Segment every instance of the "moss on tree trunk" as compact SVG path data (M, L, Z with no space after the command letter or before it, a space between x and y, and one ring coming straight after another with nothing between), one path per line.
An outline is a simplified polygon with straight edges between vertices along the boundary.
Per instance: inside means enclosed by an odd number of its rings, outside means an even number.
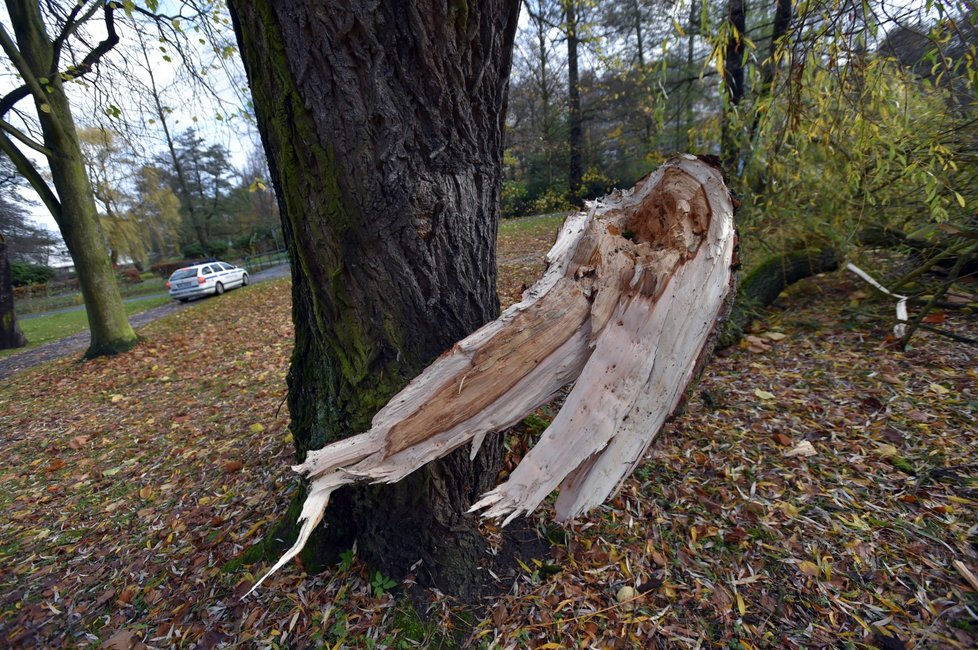
M289 405L298 458L330 442L367 429L374 413L429 362L470 331L496 316L495 253L505 94L519 2L496 0L470 7L432 2L382 2L367 6L342 2L239 0L230 4L283 219L283 229L292 258L296 344L289 375ZM325 528L304 555L307 568L328 560L358 540L361 555L388 575L401 576L420 559L419 580L461 593L469 589L482 548L473 517L462 514L477 495L494 481L501 448L492 441L472 463L462 451L393 485L346 490L335 496Z
M831 248L822 249L806 249L772 256L764 260L741 278L733 308L718 342L718 347L723 348L737 343L743 335L746 328L762 309L773 303L785 288L804 278L821 273L836 270L839 263L835 250Z

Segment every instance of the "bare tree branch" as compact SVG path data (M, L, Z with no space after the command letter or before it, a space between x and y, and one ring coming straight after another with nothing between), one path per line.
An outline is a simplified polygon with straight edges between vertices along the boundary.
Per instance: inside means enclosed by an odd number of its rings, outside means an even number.
M58 37L52 42L53 50L52 65L56 68L60 58L61 50L68 38L76 32L80 26L89 20L99 7L99 3L93 3L85 13L83 17L76 20L76 18L83 8L86 3L85 1L77 3L66 19L65 25Z
M34 165L26 156L10 139L5 133L0 133L0 148L11 160L17 169L25 178L40 197L54 219L60 226L61 216L61 205L59 200L43 177Z
M45 147L28 136L5 120L0 119L0 129L1 129L31 149L43 155L48 156L52 155L51 150Z
M65 82L76 79L90 72L97 62L118 44L119 38L115 28L114 12L116 7L115 3L109 2L104 5L105 25L107 34L106 38L87 54L79 65L67 68L62 75ZM51 75L59 73L56 69L58 61L56 57L52 62L54 68Z

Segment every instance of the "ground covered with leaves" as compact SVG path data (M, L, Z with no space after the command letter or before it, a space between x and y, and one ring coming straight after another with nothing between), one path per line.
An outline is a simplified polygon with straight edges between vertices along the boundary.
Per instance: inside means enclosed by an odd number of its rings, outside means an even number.
M228 563L260 538L284 511L295 488L284 395L291 336L289 284L281 280L212 298L141 330L146 342L129 353L83 364L66 359L17 374L0 388L0 643L6 648L104 645L108 647L534 647L538 648L669 647L975 647L978 633L978 542L978 371L974 349L924 331L906 352L888 346L893 304L868 294L855 278L835 273L798 284L755 326L748 340L714 359L686 408L662 433L639 469L613 501L564 530L552 525L548 508L532 517L537 529L552 542L548 554L525 558L516 581L499 581L498 594L475 612L438 595L420 617L397 583L363 565L352 552L331 571L308 577L296 563L272 577L256 596L240 599L264 566L228 568ZM501 294L508 304L533 280L558 220L505 225L500 234ZM519 455L550 416L544 409L508 436L508 448ZM942 327L973 338L978 334L976 316L959 311L939 315ZM495 543L500 531L488 523L485 534Z

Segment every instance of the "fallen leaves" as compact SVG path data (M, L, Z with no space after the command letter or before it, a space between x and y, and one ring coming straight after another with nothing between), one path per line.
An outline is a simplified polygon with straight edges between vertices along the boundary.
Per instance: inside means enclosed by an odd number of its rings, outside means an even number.
M77 450L87 445L90 439L90 436L84 435L80 435L72 437L68 444L70 449Z
M771 343L777 343L786 339L787 335L782 332L776 331L767 331L756 335L752 334L746 335L741 343L741 347L745 348L752 353L761 353L770 351L772 347Z
M229 300L208 301L140 331L153 347L144 344L125 354L81 364L70 358L16 375L0 388L0 431L16 433L0 437L0 447L8 468L22 467L29 471L4 473L0 502L0 627L5 647L61 647L103 642L103 647L203 646L207 628L234 629L237 606L223 591L222 567L243 549L233 538L257 522L266 527L289 503L287 476L291 447L282 441L288 414L275 415L286 389L284 379L291 347L288 286L281 283L228 294ZM222 378L265 373L268 381L260 390L229 388ZM183 333L220 328L229 336L225 344ZM244 474L244 461L233 458L244 448L265 464ZM295 607L286 600L263 608L265 620L280 608L291 617ZM269 638L266 631L233 632L244 646L248 637ZM256 313L269 320L259 327L245 314ZM269 340L254 340L253 331L261 330Z
M111 636L103 643L102 648L109 650L135 650L136 646L146 647L140 641L137 635L133 632L129 630L120 630Z
M807 457L814 456L818 453L809 440L803 440L790 450L784 452L784 456L788 458L797 457Z
M462 614L449 599L437 599L428 614L448 647L735 647L746 648L871 647L975 647L965 604L974 602L976 588L956 562L973 575L978 559L974 526L978 504L976 358L971 350L921 333L911 353L880 349L869 325L846 322L846 282L830 275L800 286L779 311L751 332L768 350L742 348L709 364L701 387L715 402L692 396L683 414L672 421L616 498L558 535L560 541L507 574L498 568L497 598L467 629L459 629ZM285 410L274 416L283 397L291 339L288 285L261 285L201 304L141 334L151 342L119 357L85 364L64 361L17 376L0 388L0 428L15 434L0 439L6 464L0 472L0 625L11 647L61 647L113 642L126 647L352 647L365 638L379 647L426 646L426 638L407 640L397 597L374 598L370 571L358 560L311 577L297 567L276 577L258 600L240 601L261 565L222 572L226 563L267 534L293 497L288 465L293 458ZM504 301L533 280L546 242L500 272ZM190 331L229 327L233 343L214 349ZM975 336L973 322L948 309L944 326ZM551 528L545 512L517 534L533 539L532 528ZM500 530L486 526L489 541L502 544ZM875 298L863 295L861 310Z
M797 564L798 569L802 574L810 576L817 576L822 572L818 565L810 561L805 560Z

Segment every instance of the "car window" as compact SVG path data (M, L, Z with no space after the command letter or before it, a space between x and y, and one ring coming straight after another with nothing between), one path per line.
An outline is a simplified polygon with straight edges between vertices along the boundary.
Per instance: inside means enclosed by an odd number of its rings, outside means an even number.
M196 276L196 268L184 268L176 271L172 274L170 280L177 280L189 278Z
M212 268L209 266L205 266L202 270L202 275L207 275L213 273Z
M225 263L221 263L221 267L225 270L233 270L235 267L229 264Z

